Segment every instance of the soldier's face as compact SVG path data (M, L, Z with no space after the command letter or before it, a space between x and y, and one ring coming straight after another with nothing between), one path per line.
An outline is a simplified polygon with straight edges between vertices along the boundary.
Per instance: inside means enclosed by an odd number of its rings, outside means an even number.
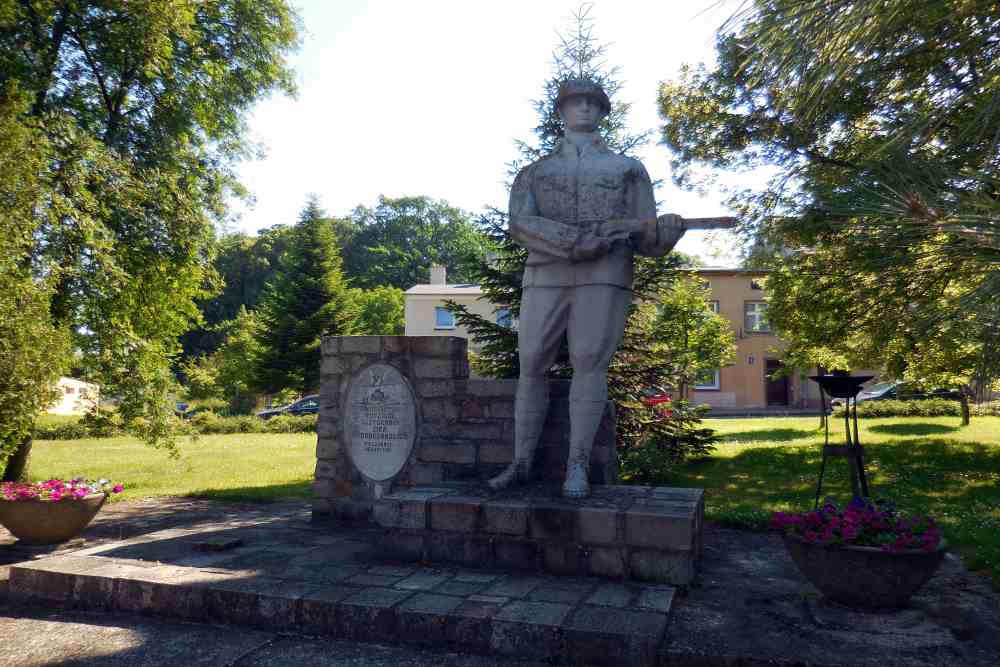
M591 97L584 95L576 95L565 100L559 107L560 116L568 129L581 132L594 132L603 114L600 106Z

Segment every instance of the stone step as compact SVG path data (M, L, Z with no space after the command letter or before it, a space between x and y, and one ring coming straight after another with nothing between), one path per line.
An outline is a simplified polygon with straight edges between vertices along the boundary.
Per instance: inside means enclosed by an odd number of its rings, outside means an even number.
M412 562L453 563L576 576L594 576L687 585L693 580L701 550L705 492L700 489L606 485L594 486L590 498L563 499L558 486L540 484L494 493L479 485L455 485L406 488L381 498L373 506L373 520L384 529L380 542L389 557Z
M158 562L105 556L97 554L56 556L10 567L10 595L19 600L62 604L82 608L157 615L188 620L232 624L360 641L406 643L479 654L494 654L590 665L661 665L664 639L675 592L670 586L610 583L599 580L520 576L479 571L394 565L334 563L330 569L317 568L310 579L284 579L221 566L187 567ZM121 553L112 546L102 553Z

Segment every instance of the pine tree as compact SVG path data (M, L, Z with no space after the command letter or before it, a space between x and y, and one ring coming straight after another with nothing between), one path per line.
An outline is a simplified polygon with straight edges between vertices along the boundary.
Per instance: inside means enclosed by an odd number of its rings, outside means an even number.
M550 152L565 132L555 104L560 85L567 79L584 78L602 85L611 102L611 110L597 129L610 149L627 156L646 143L651 132L631 133L626 125L630 105L615 98L622 86L619 67L609 67L605 60L607 46L599 43L594 33L594 23L588 4L573 14L568 31L558 37L560 42L553 54L553 74L545 81L541 98L533 102L539 117L534 143L515 141L519 156L507 166L510 183L522 167ZM677 385L646 317L639 306L632 305L622 345L612 361L608 374L609 396L617 405L619 443L627 450L643 441L669 439L664 447L672 452L671 461L683 458L690 442L683 437L695 427L676 427L680 422L698 425L698 415L683 404L676 404L674 414L686 416L668 427L658 415L651 415L641 402L642 392L649 387ZM523 272L528 253L509 236L506 213L493 208L481 217L478 223L492 245L492 262L469 268L485 297L499 309L509 309L513 318L519 318ZM462 305L448 301L448 307L476 342L479 349L472 361L475 371L483 376L518 378L517 331L475 314ZM678 269L691 264L691 259L675 252L663 258L637 257L633 291L637 303L654 301L678 275ZM566 340L550 373L551 377L568 377L570 373ZM696 451L704 453L711 447L711 436L700 431Z
M310 196L291 234L274 280L267 286L258 312L257 341L260 347L255 358L256 380L261 390L272 394L286 388L308 393L319 386L321 335L349 335L353 330L355 315L350 291L342 270L342 263L333 227L314 195Z

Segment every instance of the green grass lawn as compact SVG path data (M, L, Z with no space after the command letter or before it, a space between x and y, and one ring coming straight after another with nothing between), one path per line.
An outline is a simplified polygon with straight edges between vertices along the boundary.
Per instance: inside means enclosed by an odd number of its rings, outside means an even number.
M943 524L948 541L964 553L972 567L988 569L1000 584L1000 417L974 418L971 426L962 428L957 417L920 418L862 419L861 441L866 447L873 496L891 499L909 511L934 514ZM163 495L185 495L233 500L271 500L290 497L308 498L314 467L315 434L243 434L202 436L197 442L183 442L178 460L129 438L92 439L71 441L36 441L30 469L33 478L82 476L123 481L128 489L116 501ZM817 418L707 419L723 438L713 456L687 463L663 480L664 484L706 488L707 518L726 524L756 528L766 527L770 510L811 509L820 464L822 437ZM823 492L845 501L850 495L845 459L830 459ZM831 438L842 438L842 422L831 421Z
M289 434L238 434L201 436L194 442L182 437L179 458L173 460L166 451L153 449L130 437L73 440L35 441L31 457L29 473L33 479L80 476L91 478L103 477L126 485L126 491L114 497L115 502L155 496L192 496L232 500L273 500L290 497L309 498L315 463L316 435L308 433Z
M872 497L894 500L904 510L935 515L943 525L947 540L964 554L972 567L990 570L995 581L1000 585L1000 417L973 418L971 426L961 427L958 417L861 419L860 439L866 451ZM758 528L766 527L771 510L811 510L820 466L823 436L816 418L727 419L705 420L723 439L713 456L686 464L664 480L665 484L706 488L706 517L725 524ZM822 493L844 502L850 498L846 459L829 459ZM843 423L831 419L831 444L843 444Z

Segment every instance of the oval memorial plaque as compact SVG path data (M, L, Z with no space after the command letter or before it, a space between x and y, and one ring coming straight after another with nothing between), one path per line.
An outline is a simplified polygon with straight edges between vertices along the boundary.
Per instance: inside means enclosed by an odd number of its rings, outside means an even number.
M361 370L352 380L348 394L347 411L347 424L348 450L355 467L370 480L385 481L397 475L403 468L413 449L416 433L416 406L413 392L399 371L393 367L382 363L376 363Z

